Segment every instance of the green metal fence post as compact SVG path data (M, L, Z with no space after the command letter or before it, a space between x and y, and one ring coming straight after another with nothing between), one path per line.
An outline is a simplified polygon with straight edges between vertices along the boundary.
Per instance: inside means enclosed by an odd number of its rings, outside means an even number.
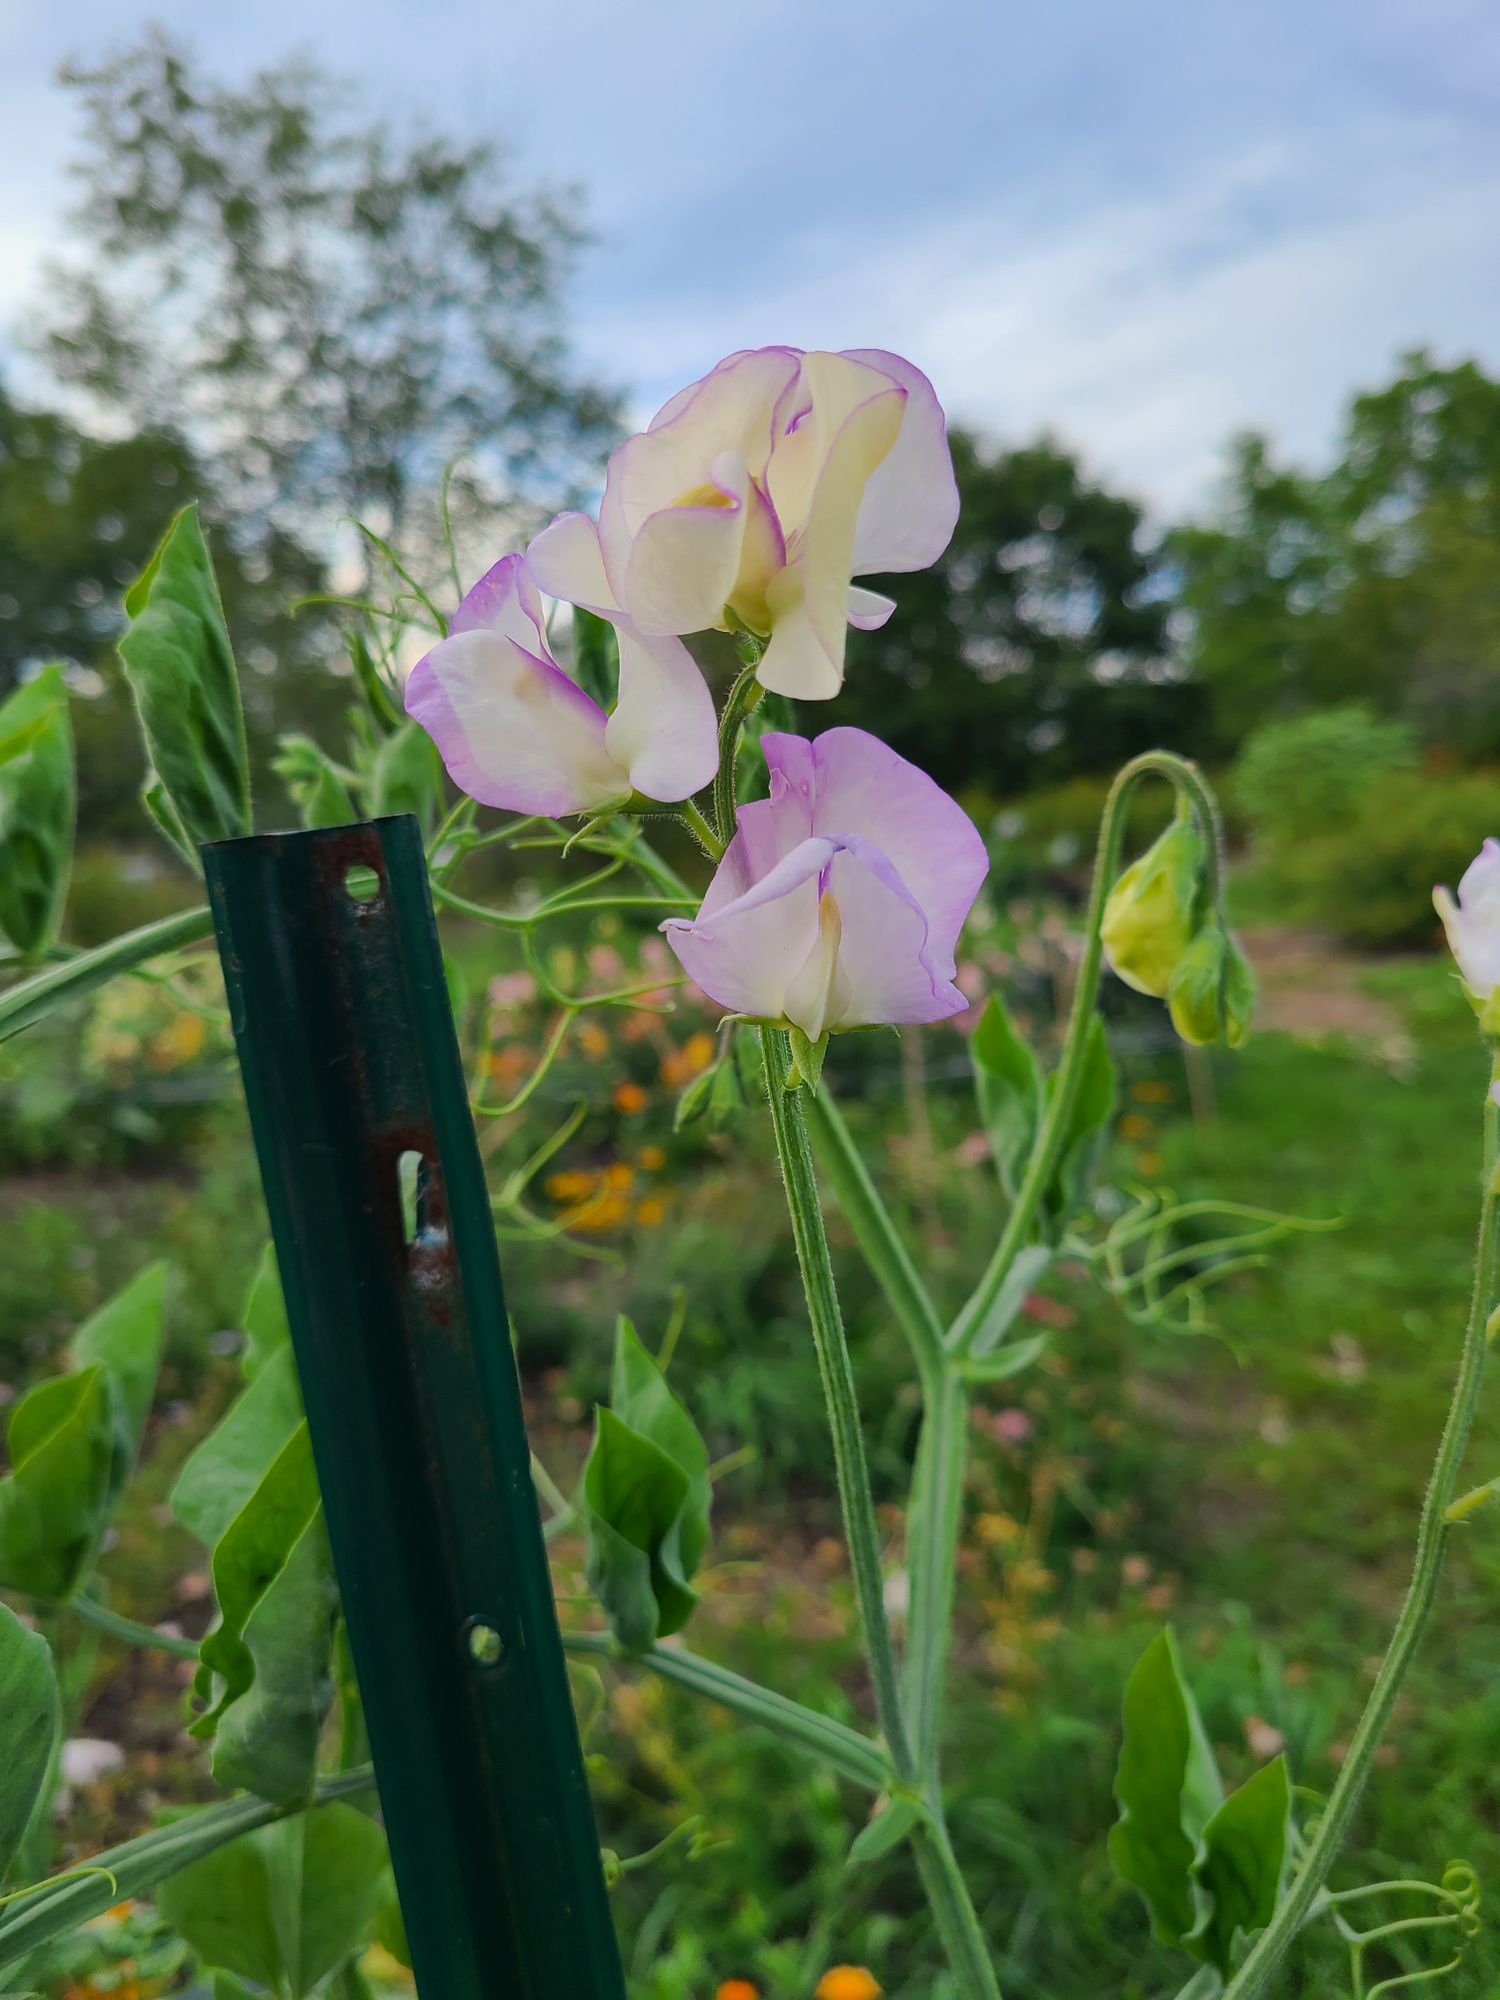
M449 1007L417 822L407 815L345 827L216 843L203 853L244 1083L415 1974L422 2000L622 2000L624 1990L541 1534L488 1198ZM400 1175L406 1155L419 1161L417 1227L404 1224Z

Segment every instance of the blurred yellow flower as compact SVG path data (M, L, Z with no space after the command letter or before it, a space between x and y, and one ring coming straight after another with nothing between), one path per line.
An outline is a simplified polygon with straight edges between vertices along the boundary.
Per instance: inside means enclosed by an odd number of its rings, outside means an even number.
M545 1184L547 1194L557 1202L568 1203L580 1201L594 1191L598 1177L593 1171L570 1170L559 1172L549 1177Z
M671 1088L681 1088L708 1068L715 1058L715 1037L706 1031L698 1031L688 1038L686 1043L663 1056L660 1067L661 1080Z
M635 1114L645 1110L649 1102L649 1095L642 1086L632 1081L622 1081L615 1086L612 1095L614 1105L617 1110L626 1115Z
M635 1167L626 1161L618 1160L611 1163L605 1170L604 1179L606 1186L618 1192L631 1188L635 1178Z
M867 1969L849 1965L842 1965L829 1968L815 1989L814 2000L878 2000L883 1990Z
M1122 1137L1133 1140L1147 1138L1154 1129L1153 1122L1149 1117L1137 1112L1131 1112L1120 1119L1118 1130Z
M1131 1086L1131 1094L1139 1103L1167 1104L1173 1100L1174 1092L1172 1086L1166 1082L1148 1079L1137 1082Z
M650 1145L641 1149L637 1156L637 1162L642 1169L651 1172L660 1171L666 1164L666 1153L660 1146Z
M609 1038L603 1029L595 1022L586 1022L579 1031L579 1042L584 1054L591 1059L598 1059L608 1052Z
M658 1227L665 1219L667 1211L665 1202L658 1196L649 1196L638 1202L635 1213L636 1221L642 1226L648 1228Z

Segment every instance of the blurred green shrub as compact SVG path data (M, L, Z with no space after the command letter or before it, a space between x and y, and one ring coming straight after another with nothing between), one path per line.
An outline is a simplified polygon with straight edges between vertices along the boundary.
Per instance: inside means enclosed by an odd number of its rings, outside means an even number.
M1436 925L1431 895L1435 884L1456 882L1487 836L1500 829L1500 771L1457 775L1397 770L1370 784L1360 808L1343 821L1276 851L1262 868L1256 903L1273 908L1279 920L1325 928L1353 944L1374 947L1419 944L1429 939Z
M1377 716L1360 703L1347 703L1267 723L1249 736L1232 772L1232 789L1236 810L1258 841L1276 850L1346 823L1362 809L1378 782L1416 762L1415 735L1407 723Z

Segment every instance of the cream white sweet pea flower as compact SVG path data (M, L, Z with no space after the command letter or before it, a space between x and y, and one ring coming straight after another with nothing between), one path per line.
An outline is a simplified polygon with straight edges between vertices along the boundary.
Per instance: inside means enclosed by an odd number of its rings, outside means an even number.
M625 441L611 457L597 524L581 513L562 515L532 543L527 560L544 591L657 637L744 626L767 641L757 675L765 688L799 699L828 700L842 686L847 625L873 630L889 616L894 603L853 583L861 575L919 570L937 560L951 537L959 508L942 410L928 379L910 363L883 350L814 351L775 347L739 352L669 401L645 431Z
M1447 888L1435 888L1434 901L1469 997L1486 1032L1500 1039L1500 841L1489 837L1460 880L1456 898Z

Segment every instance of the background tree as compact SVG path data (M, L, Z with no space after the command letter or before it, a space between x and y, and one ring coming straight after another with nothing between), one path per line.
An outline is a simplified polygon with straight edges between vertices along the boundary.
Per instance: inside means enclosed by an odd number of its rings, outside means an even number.
M870 580L896 598L897 610L880 632L850 635L853 667L840 700L841 718L876 729L948 787L979 783L998 795L1082 771L1102 771L1152 742L1188 740L1197 691L1182 684L1167 647L1168 611L1138 505L1087 481L1073 457L1048 438L1018 449L997 449L958 431L951 440L962 505L954 540L936 567L918 575Z
M434 512L443 466L458 453L473 453L468 490L493 502L530 491L552 500L593 463L616 429L614 399L571 375L558 329L558 296L581 236L572 196L511 190L493 148L432 138L396 144L384 125L350 125L337 87L307 64L285 63L232 88L196 73L184 49L154 30L136 47L97 66L63 71L86 107L85 145L76 169L86 189L73 217L83 254L61 260L50 275L51 316L41 346L57 375L119 421L186 432L246 536L308 531L308 522L351 513L409 547L436 532Z
M1337 462L1316 477L1277 465L1260 437L1238 440L1217 517L1179 530L1167 539L1185 623L1185 661L1207 690L1218 749L1228 752L1265 716L1358 699L1411 722L1427 745L1472 760L1500 753L1500 385L1472 361L1443 368L1422 352L1407 355L1390 385L1352 399Z

